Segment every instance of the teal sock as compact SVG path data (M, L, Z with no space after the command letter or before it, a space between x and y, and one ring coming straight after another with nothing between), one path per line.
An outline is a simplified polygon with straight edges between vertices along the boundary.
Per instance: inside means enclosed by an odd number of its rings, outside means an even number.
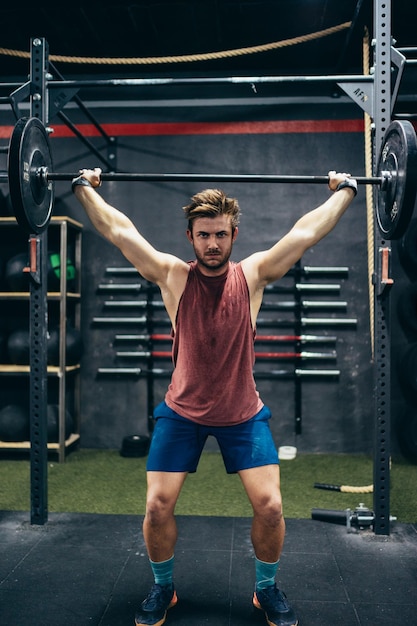
M256 579L256 590L264 589L269 586L274 585L275 581L275 576L279 566L279 560L274 563L270 563L262 561L255 557Z
M172 583L173 575L174 559L174 555L171 558L165 561L159 562L155 562L149 559L151 567L153 572L155 583L161 585L167 585Z

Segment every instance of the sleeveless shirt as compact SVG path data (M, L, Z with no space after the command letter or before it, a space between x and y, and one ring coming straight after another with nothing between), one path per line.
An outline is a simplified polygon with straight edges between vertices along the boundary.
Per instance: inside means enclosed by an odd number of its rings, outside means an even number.
M251 322L248 286L240 263L229 262L227 271L219 276L204 276L198 268L196 261L191 261L187 282L178 307L172 354L174 366L172 378L165 397L168 406L182 416L203 425L228 426L249 420L262 409L263 404L256 389L253 373L255 359L254 340L256 335Z

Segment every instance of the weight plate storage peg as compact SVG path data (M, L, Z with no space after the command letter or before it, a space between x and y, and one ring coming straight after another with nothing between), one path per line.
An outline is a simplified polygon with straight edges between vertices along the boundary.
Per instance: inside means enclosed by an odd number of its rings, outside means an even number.
M406 232L412 217L417 191L417 143L416 134L410 121L393 121L389 126L385 134L377 168L377 176L387 177L387 182L382 184L378 192L376 215L380 232L388 239L398 239Z
M15 216L19 224L30 234L39 234L47 228L52 213L54 192L52 181L44 182L39 175L40 169L46 167L49 171L52 167L52 160L47 133L44 126L38 118L20 118L16 124L10 140L8 159L8 171L10 195Z

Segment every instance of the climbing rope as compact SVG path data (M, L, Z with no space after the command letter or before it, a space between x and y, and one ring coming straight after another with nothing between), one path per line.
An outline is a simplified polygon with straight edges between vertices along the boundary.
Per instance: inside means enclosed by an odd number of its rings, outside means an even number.
M368 276L369 319L371 344L371 352L372 360L374 357L374 286L373 282L374 268L374 191L371 185L366 185L366 192L367 237ZM367 177L372 176L372 121L370 115L365 112L364 117L365 164L365 173ZM370 49L369 34L366 28L363 40L363 71L364 75L369 75L370 71Z
M340 490L341 492L350 493L372 493L373 491L373 484L365 486L354 486L342 485L340 486Z
M49 59L53 62L81 64L110 65L144 65L159 64L184 63L222 59L265 52L315 40L324 37L328 36L346 29L351 26L351 22L346 22L341 24L316 32L277 42L250 47L216 52L186 55L159 57L114 58L98 57L80 57L60 55L49 55ZM30 53L28 52L4 48L0 48L0 55L22 58L30 58Z
M349 493L373 493L373 484L368 485L364 486L336 485L331 484L319 483L315 483L314 486L315 488L319 489Z

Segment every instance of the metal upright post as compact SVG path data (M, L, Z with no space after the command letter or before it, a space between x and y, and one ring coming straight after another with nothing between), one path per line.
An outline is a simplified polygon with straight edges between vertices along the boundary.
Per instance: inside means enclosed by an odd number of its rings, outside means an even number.
M46 269L47 249L47 230L39 234L29 236L30 265L29 270L31 278L30 283L30 425L31 447L30 453L31 473L31 524L44 525L48 518L47 450L47 333L48 329L47 308L47 273ZM48 114L46 80L47 46L44 40L37 38L31 41L31 64L30 68L31 98L30 106L31 116L39 118L43 123L47 123Z
M390 242L381 237L381 233L375 223L374 230L375 252L375 272L373 278L375 292L374 305L374 417L375 421L374 444L374 511L375 515L374 532L378 535L390 535L390 431L391 409L390 368L390 280L387 275L391 251ZM391 0L374 0L374 75L373 122L374 126L373 149L373 172L377 169L377 161L386 131L391 121ZM374 187L374 202L376 202L378 190Z

